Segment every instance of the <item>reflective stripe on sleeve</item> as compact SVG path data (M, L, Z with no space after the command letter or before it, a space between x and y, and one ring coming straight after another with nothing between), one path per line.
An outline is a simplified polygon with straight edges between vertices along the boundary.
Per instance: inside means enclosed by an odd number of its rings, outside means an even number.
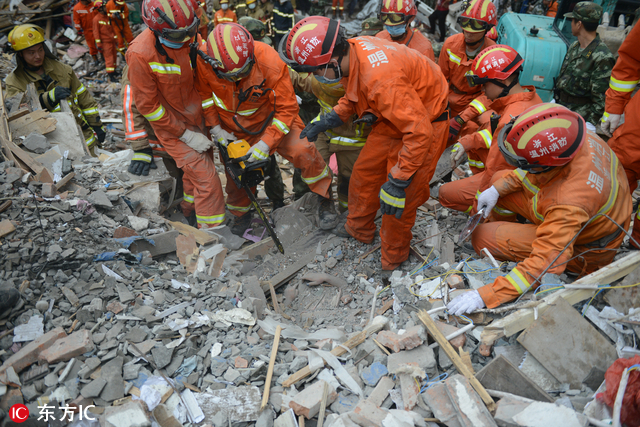
M450 49L447 49L447 51L450 61L455 63L458 65L462 64L461 63L461 58L456 55L452 53Z
M290 131L289 127L283 122L275 118L274 118L272 122L272 125L276 126L283 134L287 135Z
M490 149L492 140L492 136L490 131L487 129L485 129L478 132L480 134L484 141L487 149Z
M612 76L610 79L610 88L615 91L628 93L633 91L638 84L639 80L631 81L625 81L616 79Z
M160 107L150 114L147 115L143 114L143 115L147 120L151 121L155 121L159 120L164 116L165 112L164 106L160 105Z
M183 192L183 201L190 203L194 203L194 196Z
M485 106L482 103L476 99L475 99L469 104L472 106L481 114L487 111Z
M518 270L516 266L510 273L505 276L511 285L516 289L519 294L526 292L531 285Z

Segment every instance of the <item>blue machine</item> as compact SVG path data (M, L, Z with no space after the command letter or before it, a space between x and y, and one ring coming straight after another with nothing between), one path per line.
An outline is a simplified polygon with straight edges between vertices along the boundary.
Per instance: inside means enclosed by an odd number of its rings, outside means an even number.
M554 27L554 18L543 16L527 14L506 13L500 19L497 26L498 38L498 43L511 46L524 58L523 71L520 76L521 85L534 85L538 94L544 102L550 101L553 96L554 79L558 76L566 53L569 40L561 35L565 31L558 31ZM569 21L565 22L570 25Z

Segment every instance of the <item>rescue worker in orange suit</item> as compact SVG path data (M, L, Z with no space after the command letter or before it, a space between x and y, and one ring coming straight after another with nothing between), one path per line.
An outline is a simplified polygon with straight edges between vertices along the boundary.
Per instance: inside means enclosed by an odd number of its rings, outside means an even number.
M555 17L557 13L558 8L558 4L557 0L543 0L543 6L545 10L545 16L550 17Z
M94 16L92 0L81 0L73 6L73 20L76 31L79 36L84 36L84 37L89 48L89 52L93 59L95 65L99 65L99 61L97 56L98 52L94 38L93 29L93 16Z
M196 11L196 15L200 21L199 33L202 39L206 39L209 29L210 20L206 12L206 3L204 2L200 3L196 2L197 6Z
M464 212L475 213L477 198L481 191L489 187L491 178L497 171L511 168L500 153L497 144L497 137L500 131L511 118L518 115L531 106L542 103L533 86L520 86L519 77L524 61L514 49L505 45L494 45L481 51L472 64L469 78L471 85L483 85L484 93L491 102L491 108L500 117L494 129L485 127L470 135L470 138L461 139L454 149L466 152L479 169L484 165L484 172L478 173L470 177L444 184L439 190L439 200L442 206ZM496 208L495 215L502 220L515 220L516 216L511 212ZM455 162L460 160L454 157Z
M477 252L486 247L497 260L518 262L507 276L500 276L492 283L454 298L447 306L450 313L457 315L471 312L484 307L493 308L513 300L528 290L537 288L541 283L543 273L562 274L565 270L582 276L593 272L611 263L625 236L624 230L601 214L606 214L626 229L629 225L632 203L624 170L614 152L594 133L588 131L584 120L580 115L557 104L541 104L528 109L505 126L498 137L499 150L509 164L518 169L498 171L491 179L492 186L480 195L478 204L489 213L495 204L525 217L531 223L489 222L478 226L472 236L472 244Z
M228 141L245 140L251 145L248 162L263 161L276 152L302 171L302 179L318 197L317 223L320 228L326 230L334 228L337 217L331 196L331 175L328 167L314 145L300 136L304 125L298 114L299 108L287 68L273 48L261 42L255 42L249 32L238 23L217 25L207 38L206 49L210 64L199 58L196 85L201 95L206 124L211 128L211 136L222 145L227 145ZM251 223L250 200L243 190L237 188L229 176L226 187L228 209L237 218L231 232L242 236Z
M496 43L487 37L488 31L496 25L496 9L491 0L471 0L468 6L457 20L463 32L451 36L446 39L442 47L438 62L446 79L449 83L450 131L449 145L453 143L467 132L460 132L466 122L487 111L490 102L481 90L481 86L470 87L465 75L470 71L474 60L482 50Z
M301 135L314 140L319 133L343 124L355 113L364 121L372 125L372 129L354 167L350 181L347 219L333 231L340 236L351 236L364 243L373 243L376 231L375 218L379 207L383 213L381 231L382 269L388 272L395 269L408 258L417 209L429 198L429 182L433 175L437 162L445 147L448 132L447 83L438 66L423 55L403 45L389 46L387 41L367 36L347 39L337 21L316 16L306 18L297 23L281 45L280 54L292 68L313 73L321 83L343 82L345 94L331 112L310 123Z
M237 23L237 17L234 11L230 10L229 5L229 0L220 0L221 9L217 11L214 15L214 27L220 24L227 23Z
M94 3L95 11L93 22L93 32L97 48L104 58L107 75L112 82L116 82L117 78L115 73L117 61L117 37L114 32L110 19L107 14L104 4L102 0L98 0Z
M124 0L109 0L106 6L108 15L109 15L118 43L118 51L125 53L124 52L127 47L133 40L133 34L129 24L129 9Z
M190 42L200 43L198 28L199 24L192 2L188 0L144 0L141 10L142 19L148 27L131 44L126 55L133 98L138 110L150 123L159 141L183 172L183 200L180 206L185 217L189 217L195 209L198 228L213 228L221 225L225 218L223 189L213 161L212 141L206 136L200 97L195 87L195 78L191 56Z
M433 61L436 61L431 43L428 38L421 33L418 29L411 29L410 25L417 13L417 9L413 0L383 0L379 14L379 19L384 23L384 30L375 35L376 37L394 42L399 44L403 44L421 53Z
M640 79L640 51L637 47L640 43L640 26L635 25L618 50L618 59L612 71L610 79L610 86L606 93L605 112L602 118L601 128L607 134L613 137L607 142L611 148L618 156L625 170L628 180L631 193L635 191L640 174L640 145L637 140L640 133L640 123L637 119L640 115L640 97L632 95ZM640 206L634 218L633 228L631 237L640 245ZM624 112L626 119L620 126L621 116ZM630 244L635 248L640 249L638 245L631 240Z

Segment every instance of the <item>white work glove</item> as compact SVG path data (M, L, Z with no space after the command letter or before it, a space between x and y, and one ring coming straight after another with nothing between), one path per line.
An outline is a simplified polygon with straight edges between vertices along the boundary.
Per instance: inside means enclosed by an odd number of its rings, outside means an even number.
M605 134L611 137L615 130L619 127L621 115L617 114L609 114L605 112L601 120L601 128Z
M592 124L589 122L584 122L586 123L586 127L588 131L596 132L596 127Z
M472 312L479 309L485 308L486 306L479 293L477 290L472 290L458 296L451 301L447 305L447 309L450 314L457 316L468 313Z
M186 129L182 136L179 139L197 152L200 153L204 152L211 148L213 144L213 142L203 134Z
M300 96L296 95L296 100L298 105L301 105L302 104L302 100Z
M213 139L217 142L226 147L230 141L236 141L237 139L233 133L230 133L222 129L220 125L217 125L211 128L210 133Z
M247 161L250 163L257 161L265 160L269 157L270 149L268 145L264 141L260 140L260 141L251 147L247 153L252 155Z
M465 153L465 150L463 146L459 142L454 145L450 155L451 165L452 168L456 168L458 162L462 157Z
M487 218L496 204L499 198L499 194L497 190L494 186L492 186L486 190L482 192L478 198L478 210L484 209L483 217Z

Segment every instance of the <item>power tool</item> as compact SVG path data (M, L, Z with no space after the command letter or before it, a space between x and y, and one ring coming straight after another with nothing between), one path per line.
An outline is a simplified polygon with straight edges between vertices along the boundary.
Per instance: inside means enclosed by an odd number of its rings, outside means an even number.
M266 169L270 160L268 159L251 163L245 161L251 156L248 152L251 147L247 141L242 139L234 142L230 142L226 147L218 142L217 143L218 148L226 169L229 175L238 189L244 189L252 204L258 213L264 224L268 233L274 242L279 252L284 254L284 249L269 219L260 206L251 188L256 186L264 180L264 169Z

